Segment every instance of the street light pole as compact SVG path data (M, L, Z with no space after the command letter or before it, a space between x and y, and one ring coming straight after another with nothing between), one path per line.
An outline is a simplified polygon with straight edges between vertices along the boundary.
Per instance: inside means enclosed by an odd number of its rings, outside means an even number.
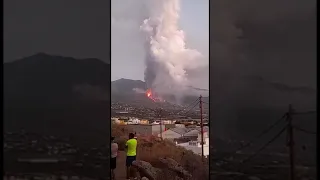
M202 108L203 108L202 105L202 97L200 94L199 101L200 111L201 127L201 145L202 157L202 161L204 161L204 139L203 134L204 136L203 123Z

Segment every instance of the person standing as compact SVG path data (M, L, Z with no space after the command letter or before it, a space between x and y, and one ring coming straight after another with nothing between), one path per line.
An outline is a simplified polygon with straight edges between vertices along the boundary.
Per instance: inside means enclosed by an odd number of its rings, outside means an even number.
M127 155L126 159L127 175L127 179L130 179L133 175L131 173L131 168L133 161L137 160L136 159L137 151L137 139L135 139L135 135L132 133L129 134L129 139L126 143L126 151L127 151L126 155Z
M115 175L114 171L116 168L117 161L116 159L118 155L118 144L114 142L114 139L116 138L112 137L111 138L111 159L110 163L111 171L111 180L114 180L115 179Z

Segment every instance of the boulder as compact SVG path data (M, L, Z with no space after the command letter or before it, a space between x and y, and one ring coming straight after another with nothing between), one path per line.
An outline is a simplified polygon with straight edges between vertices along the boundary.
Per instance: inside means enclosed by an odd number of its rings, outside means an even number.
M191 174L185 170L184 169L183 167L174 160L170 158L159 158L159 160L163 165L163 169L156 168L152 166L149 162L138 160L134 161L132 165L133 165L134 169L135 167L139 173L141 178L146 178L150 180L160 180L164 179L164 178L168 180L171 179L182 179L184 180L191 179Z
M168 170L173 172L176 173L177 176L183 179L189 179L193 176L188 172L178 163L174 160L170 158L159 158L159 161L168 168Z
M150 180L156 180L158 176L158 175L161 171L160 169L156 168L153 167L149 162L138 160L137 160L132 163L133 167L135 167L138 171L140 175L140 177L145 177L149 179Z

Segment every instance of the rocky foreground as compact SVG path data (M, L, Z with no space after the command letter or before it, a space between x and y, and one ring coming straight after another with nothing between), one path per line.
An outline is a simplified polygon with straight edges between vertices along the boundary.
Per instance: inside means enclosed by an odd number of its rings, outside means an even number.
M250 170L244 171L239 168L233 170L226 168L220 168L216 166L215 171L210 171L210 177L219 180L261 180L265 179L268 180L289 179L288 167L264 165L259 165L253 166ZM148 180L164 180L162 179L171 180L191 180L196 179L178 163L174 160L170 158L159 158L159 160L162 164L161 168L157 168L152 166L149 162L138 160L133 163L133 167L134 166L138 172L139 179ZM314 180L314 173L311 173L311 168L296 166L296 179L307 180ZM238 167L241 167L241 164L237 164Z
M133 162L133 168L134 166L137 170L140 178L146 180L158 180L165 179L169 180L174 179L176 180L181 179L190 180L192 179L192 175L188 172L180 165L174 160L170 158L159 158L159 160L162 164L162 168L157 168L152 166L149 162L138 160Z
M163 165L162 169L153 167L151 164L145 161L138 160L133 163L133 165L137 170L141 179L148 180L155 180L168 179L166 180L174 179L178 180L179 179L191 180L192 179L192 175L188 172L180 165L174 160L170 158L159 158L159 160L162 164Z

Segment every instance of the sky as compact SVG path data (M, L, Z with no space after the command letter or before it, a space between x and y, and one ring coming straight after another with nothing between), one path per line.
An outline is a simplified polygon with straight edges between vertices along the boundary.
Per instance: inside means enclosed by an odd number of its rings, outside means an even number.
M87 0L55 0L51 1L33 0L24 1L18 0L4 0L4 30L3 34L4 40L4 62L11 61L24 57L32 55L39 52L43 52L56 55L68 56L78 58L98 58L106 62L110 62L110 14L108 10L111 2L103 0L96 0L89 3Z
M111 33L112 37L112 49L111 53L112 67L112 80L123 78L139 80L144 80L145 58L144 60L145 54L143 38L139 28L144 19L148 18L147 12L143 10L145 4L144 0L137 0L133 1L127 0L112 0L112 10L111 14L112 18L112 29ZM209 0L181 0L180 25L180 29L184 31L186 36L186 46L200 51L205 57L204 61L208 64L209 60ZM208 89L208 79L209 75L207 70L202 81L207 83L202 83L197 85ZM209 68L208 65L204 68Z
M211 29L210 42L211 55L210 59L212 86L217 87L228 87L240 82L237 78L245 76L257 76L294 86L307 86L316 88L316 0L303 1L299 0L260 0L258 4L253 0L215 0L210 3L211 9ZM113 0L111 16L106 9L110 3L103 0L89 2L85 0L58 0L45 2L41 0L20 1L16 0L4 0L4 62L14 60L40 52L44 52L78 58L98 58L106 62L110 62L110 52L112 61L112 79L124 78L143 79L143 49L138 29L142 20L147 18L143 4L143 0ZM188 46L195 48L208 57L209 4L207 0L185 0L181 0L181 27L186 33ZM206 81L209 69L205 67L193 73ZM112 21L112 51L108 47L110 43L110 34L109 30L110 21Z
M122 0L112 1L112 11L111 18L107 10L109 2L102 0L98 0L90 3L86 0L71 0L67 1L59 0L45 2L40 0L18 1L20 0L4 0L4 62L12 61L41 52L57 55L68 56L78 58L98 58L106 62L110 62L110 52L111 54L112 68L112 80L123 78L138 79L143 80L144 68L144 52L142 48L141 34L139 35L139 27L144 19L147 18L141 9L143 6L143 0L129 1L131 0ZM209 49L208 45L209 37L209 8L207 0L200 0L196 3L192 0L182 0L181 9L181 29L185 31L187 40L187 46L197 49L207 57ZM112 48L111 53L109 49L110 39L110 23L111 19L116 20L112 25ZM206 86L208 88L208 73L205 74Z

